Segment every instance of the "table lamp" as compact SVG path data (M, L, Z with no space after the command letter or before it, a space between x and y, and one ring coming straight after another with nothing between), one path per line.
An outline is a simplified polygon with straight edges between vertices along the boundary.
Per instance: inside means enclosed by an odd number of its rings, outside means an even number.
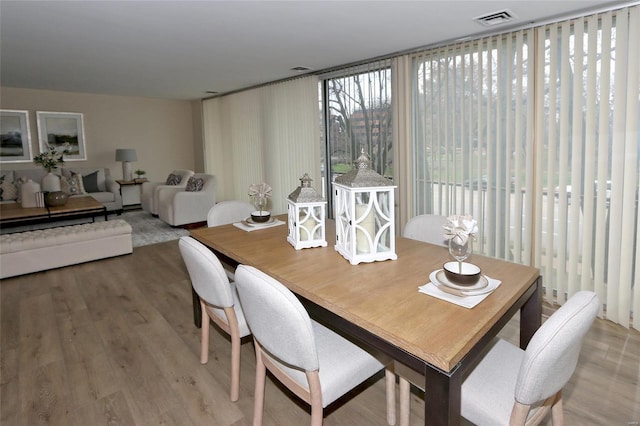
M123 180L128 181L132 181L132 175L131 166L130 162L137 161L137 155L135 149L116 149L116 161L122 161L123 173Z

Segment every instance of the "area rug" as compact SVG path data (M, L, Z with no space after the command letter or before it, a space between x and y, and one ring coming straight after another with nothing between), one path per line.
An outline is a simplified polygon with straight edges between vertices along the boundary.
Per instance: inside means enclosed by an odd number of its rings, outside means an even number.
M189 235L189 230L177 227L173 227L167 224L158 218L145 211L139 210L124 212L119 216L113 214L108 216L108 220L123 219L132 226L132 241L133 247L138 247L167 241L176 240L182 236ZM0 229L0 234L9 233L20 232L53 227L72 225L80 223L86 223L88 219L80 219L76 220L71 220L54 222L11 228L4 228ZM99 216L94 219L97 221L104 221L104 216Z
M161 220L145 211L131 211L122 213L121 218L131 225L132 229L132 237L133 247L138 247L178 239L182 236L189 235L189 231L185 229L177 227L172 227Z

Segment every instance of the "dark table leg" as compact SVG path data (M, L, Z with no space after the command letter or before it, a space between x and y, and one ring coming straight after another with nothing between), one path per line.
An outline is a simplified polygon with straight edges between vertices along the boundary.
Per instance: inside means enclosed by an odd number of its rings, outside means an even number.
M535 284L535 289L533 293L530 297L524 304L521 309L520 336L520 348L525 349L533 336L540 326L541 325L542 303L542 277L539 277Z
M425 374L425 400L424 425L459 425L461 420L460 412L461 400L461 371L456 371L450 376L442 372L432 368L426 367Z
M192 286L192 297L193 311L194 323L196 327L200 328L202 323L202 314L199 296L196 292Z

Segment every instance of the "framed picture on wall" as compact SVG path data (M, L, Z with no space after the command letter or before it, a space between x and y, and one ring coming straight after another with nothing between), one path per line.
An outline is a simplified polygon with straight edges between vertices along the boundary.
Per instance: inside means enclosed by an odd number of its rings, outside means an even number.
M0 110L0 163L9 163L32 162L30 129L28 111L16 110L3 110Z
M69 153L64 156L64 161L87 160L86 152L83 122L83 114L79 113L55 112L49 112L37 111L37 120L40 152L46 152L49 146L54 146L57 150L62 151L66 148Z

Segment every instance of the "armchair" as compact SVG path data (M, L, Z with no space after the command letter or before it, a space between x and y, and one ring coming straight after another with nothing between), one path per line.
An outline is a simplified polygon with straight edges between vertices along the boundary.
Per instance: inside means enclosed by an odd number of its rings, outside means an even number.
M206 174L195 174L189 178L186 187L164 188L158 191L158 217L170 225L176 226L201 222L206 222L208 213L215 203L216 193L216 183L214 175Z
M140 198L142 209L154 215L158 216L158 204L157 204L159 192L166 188L174 189L179 188L185 189L189 177L194 175L194 171L176 169L171 172L170 176L172 174L180 177L180 183L173 185L168 185L167 181L157 182L144 182L141 187L141 193Z

